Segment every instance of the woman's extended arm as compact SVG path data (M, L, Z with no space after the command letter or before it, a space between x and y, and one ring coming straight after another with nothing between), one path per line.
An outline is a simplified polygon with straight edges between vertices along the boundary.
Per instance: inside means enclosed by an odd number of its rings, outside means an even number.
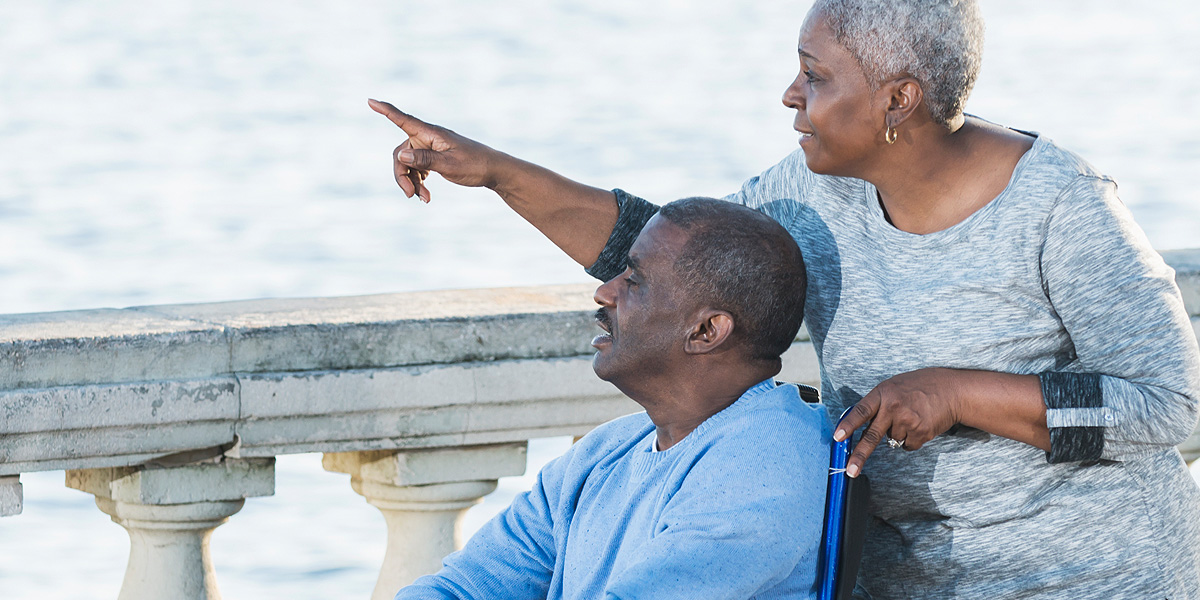
M426 123L401 111L389 103L369 100L369 106L401 128L410 137L396 149L393 156L396 181L408 197L416 195L426 203L431 199L423 180L432 171L459 185L492 189L517 213L533 225L574 260L587 268L593 264L604 247L617 220L618 208L612 192L575 182L540 166L513 157L438 126Z

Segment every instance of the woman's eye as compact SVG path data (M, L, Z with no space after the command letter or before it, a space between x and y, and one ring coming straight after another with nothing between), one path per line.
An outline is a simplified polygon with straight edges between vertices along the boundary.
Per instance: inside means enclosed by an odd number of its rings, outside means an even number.
M807 82L811 83L818 79L813 75L811 71L807 70L802 70L802 73L805 77Z

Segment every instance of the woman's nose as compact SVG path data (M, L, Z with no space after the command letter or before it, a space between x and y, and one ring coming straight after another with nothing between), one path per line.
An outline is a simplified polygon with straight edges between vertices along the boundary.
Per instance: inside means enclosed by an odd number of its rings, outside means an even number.
M806 98L804 88L804 75L802 71L797 76L793 82L786 88L782 98L783 105L796 110L804 110L806 103Z

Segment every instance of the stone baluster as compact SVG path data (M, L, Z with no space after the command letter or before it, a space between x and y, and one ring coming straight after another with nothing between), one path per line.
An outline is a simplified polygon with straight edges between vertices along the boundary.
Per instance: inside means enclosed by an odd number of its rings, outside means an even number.
M19 480L19 475L13 476L0 476L0 517L16 515L21 513L23 500L22 485Z
M130 555L118 600L221 600L209 553L209 540L213 530L242 508L245 498L272 495L274 491L274 459L225 459L220 461L165 468L127 467L67 471L66 485L95 495L97 506L128 531L130 538Z
M526 443L421 450L326 453L322 459L325 470L350 474L352 488L383 513L388 530L387 549L372 600L390 600L398 590L420 576L439 571L443 557L462 546L460 526L462 514L496 488L498 477L523 474L526 466Z

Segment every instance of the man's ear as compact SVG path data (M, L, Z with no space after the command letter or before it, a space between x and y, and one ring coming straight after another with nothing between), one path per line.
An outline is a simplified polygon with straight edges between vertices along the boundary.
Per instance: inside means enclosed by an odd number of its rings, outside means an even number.
M698 315L689 331L685 346L685 353L690 354L702 354L711 353L724 346L733 334L735 325L732 315L728 312L714 309L703 309Z

